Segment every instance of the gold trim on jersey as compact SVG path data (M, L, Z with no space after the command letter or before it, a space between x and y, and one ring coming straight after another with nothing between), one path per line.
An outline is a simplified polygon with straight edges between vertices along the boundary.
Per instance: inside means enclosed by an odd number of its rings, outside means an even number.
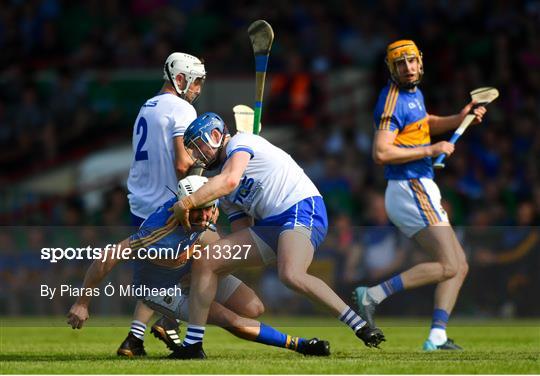
M146 248L147 246L152 244L162 239L171 233L180 225L172 213L167 221L165 225L153 231L149 235L140 238L129 243L132 249Z
M392 83L388 92L387 95L384 108L379 125L378 130L390 130L390 122L396 106L397 100L399 96L399 89L396 85Z

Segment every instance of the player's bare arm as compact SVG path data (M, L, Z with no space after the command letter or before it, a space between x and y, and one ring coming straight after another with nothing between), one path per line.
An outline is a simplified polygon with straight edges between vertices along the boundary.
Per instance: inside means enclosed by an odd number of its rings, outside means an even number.
M434 157L443 153L450 155L454 152L454 145L445 141L439 142L433 145L409 148L400 148L394 144L396 133L385 130L378 130L375 134L372 153L374 161L378 164L400 164L429 157Z
M185 149L183 142L183 136L178 136L173 139L174 150L175 154L175 164L176 174L179 180L180 179L184 178L187 174L190 168L193 164L193 161Z
M428 117L428 121L430 128L430 134L435 135L442 134L449 131L454 130L459 127L459 126L467 114L472 110L476 117L472 124L478 124L482 122L483 118L487 111L486 107L482 106L472 109L476 103L475 101L472 101L468 104L457 114L449 116L440 116L429 114Z
M176 217L184 228L189 229L190 225L188 218L190 210L208 202L231 193L239 184L242 176L246 168L251 156L248 152L238 151L231 156L224 165L222 172L218 175L210 179L203 187L193 194L188 196L174 204L174 211Z
M94 260L86 272L83 284L83 289L92 289L98 286L116 265L122 261L122 258L118 257L109 257L109 255L102 253L101 258ZM71 308L67 315L68 320L67 323L72 326L73 329L81 329L85 321L89 318L88 307L92 296L83 296L78 297L78 298ZM117 248L126 250L130 248L129 239L125 239L119 244Z

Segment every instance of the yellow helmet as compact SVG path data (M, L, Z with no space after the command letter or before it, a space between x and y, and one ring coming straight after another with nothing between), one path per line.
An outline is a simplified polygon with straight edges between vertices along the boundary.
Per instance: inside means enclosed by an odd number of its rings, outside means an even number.
M395 63L400 60L404 59L407 57L416 57L418 61L419 71L419 75L418 80L412 83L413 88L419 84L424 72L423 69L422 55L415 43L411 40L399 40L392 43L387 46L385 61L389 70L393 81L400 87L399 76L397 72Z

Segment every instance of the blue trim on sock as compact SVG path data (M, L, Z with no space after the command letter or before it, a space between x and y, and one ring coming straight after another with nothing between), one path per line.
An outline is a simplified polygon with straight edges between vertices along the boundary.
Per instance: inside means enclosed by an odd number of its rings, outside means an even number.
M392 287L392 292L393 294L403 290L403 282L400 274L398 274L390 279L390 283Z
M272 327L265 324L261 322L260 326L260 330L258 335L255 341L261 343L273 346L285 348L287 336L284 334L278 331Z
M449 315L445 310L441 309L434 309L432 319L432 323L431 328L436 328L445 330L449 319Z
M344 321L344 320L349 314L349 313L353 310L349 307L347 311L343 314L341 315L339 319L341 320L339 321Z
M392 295L391 287L389 281L384 281L386 282L381 283L381 286L385 294L385 297Z
M404 289L403 284L403 282L400 274L397 275L380 284L384 292L386 297L390 296Z
M200 329L189 327L188 326L187 331L190 332L201 334L204 334L205 332L205 330L204 329Z

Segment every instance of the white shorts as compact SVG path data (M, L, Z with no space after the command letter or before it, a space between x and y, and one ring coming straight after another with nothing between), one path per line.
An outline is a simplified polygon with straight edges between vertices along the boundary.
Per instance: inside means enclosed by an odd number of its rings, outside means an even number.
M165 315L174 319L179 319L183 321L188 321L189 317L189 291L186 293L182 293L182 295L172 297L152 296L148 296L143 299L144 303L153 309ZM216 302L223 304L227 301L240 285L243 281L232 275L227 275L224 277L220 278L215 298Z
M412 237L419 231L428 226L441 222L449 222L447 214L443 208L441 202L441 195L438 187L432 179L426 178L421 179L399 180L389 180L385 194L385 205L388 217L407 237Z

